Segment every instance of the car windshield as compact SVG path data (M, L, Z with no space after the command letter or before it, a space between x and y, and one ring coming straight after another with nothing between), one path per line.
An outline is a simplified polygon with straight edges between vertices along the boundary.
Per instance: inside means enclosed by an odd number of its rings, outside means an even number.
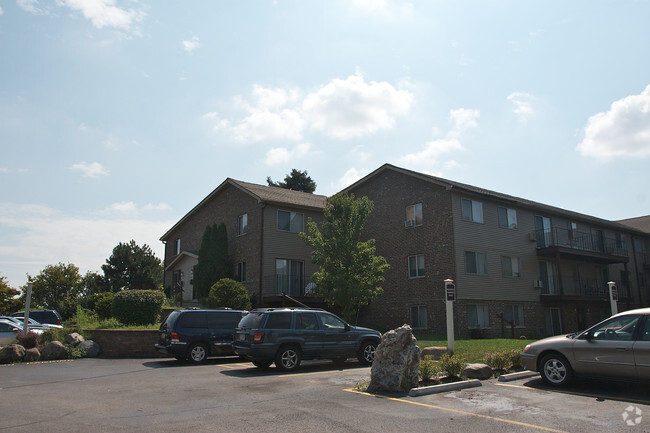
M242 318L238 325L238 328L253 329L257 329L263 316L263 312L250 312Z

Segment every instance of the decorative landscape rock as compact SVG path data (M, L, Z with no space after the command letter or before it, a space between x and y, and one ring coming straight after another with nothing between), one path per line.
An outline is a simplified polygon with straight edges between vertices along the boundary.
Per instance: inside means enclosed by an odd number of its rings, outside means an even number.
M23 360L25 362L34 362L39 360L40 358L40 351L36 348L29 348L31 349L26 349L25 354Z
M80 333L72 332L74 333L67 334L64 339L65 344L74 345L72 346L77 346L81 343L85 341L82 335L78 334Z
M78 347L83 350L85 351L85 356L88 357L96 357L98 356L100 352L100 348L99 344L92 340L86 340L82 342L81 342Z
M0 364L7 364L16 362L20 361L24 358L25 354L25 349L23 346L16 344L12 344L2 348L0 351Z
M462 375L470 379L475 379L486 380L492 377L493 372L491 367L485 364L479 363L472 364L467 364L464 369Z
M49 360L64 359L66 356L66 351L65 347L62 342L56 341L52 341L45 346L41 354L41 358L45 360Z
M423 349L422 348L421 355L419 355L423 358L426 356L430 356L435 360L439 360L443 354L449 354L448 348L444 347L427 347Z
M416 340L409 325L404 325L401 327L390 331L383 335L381 343L377 348L371 370L371 381L367 389L368 392L398 392L407 391L419 383L419 368L420 350L416 345Z

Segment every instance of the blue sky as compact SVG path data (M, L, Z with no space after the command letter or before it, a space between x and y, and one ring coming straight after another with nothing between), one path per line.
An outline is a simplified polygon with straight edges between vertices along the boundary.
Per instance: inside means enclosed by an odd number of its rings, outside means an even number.
M49 264L74 263L82 272L98 270L119 242L147 243L162 259L161 235L227 177L263 184L267 176L279 181L293 168L307 171L318 184L316 193L330 195L386 163L613 220L650 214L650 55L650 1L393 1L389 0L327 1L195 1L191 2L116 0L0 0L0 273L16 288Z

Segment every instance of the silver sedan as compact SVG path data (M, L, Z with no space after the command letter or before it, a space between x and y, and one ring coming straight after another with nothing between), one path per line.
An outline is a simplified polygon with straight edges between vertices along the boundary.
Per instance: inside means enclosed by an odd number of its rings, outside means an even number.
M543 339L526 346L521 356L522 363L525 368L532 371L539 371L543 380L549 385L562 386L569 382L574 375L598 376L612 378L641 379L650 380L650 307L619 313L582 332Z

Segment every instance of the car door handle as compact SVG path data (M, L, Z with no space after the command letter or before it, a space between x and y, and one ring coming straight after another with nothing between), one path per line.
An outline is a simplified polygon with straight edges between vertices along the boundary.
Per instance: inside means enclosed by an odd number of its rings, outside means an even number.
M618 351L627 351L628 349L629 348L619 347L615 349Z

